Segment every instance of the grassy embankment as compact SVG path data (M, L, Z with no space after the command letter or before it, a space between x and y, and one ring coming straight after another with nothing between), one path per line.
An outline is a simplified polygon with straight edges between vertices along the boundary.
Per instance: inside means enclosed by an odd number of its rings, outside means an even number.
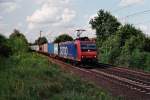
M109 94L98 88L92 84L84 81L81 81L80 78L79 78L68 73L66 73L60 70L58 66L51 63L47 60L47 58L34 53L22 53L15 55L11 56L8 58L1 58L0 61L0 100L51 100L109 100L113 99Z

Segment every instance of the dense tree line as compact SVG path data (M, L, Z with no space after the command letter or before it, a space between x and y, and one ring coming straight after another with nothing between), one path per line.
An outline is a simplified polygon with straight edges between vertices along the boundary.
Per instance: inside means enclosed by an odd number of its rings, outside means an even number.
M74 39L72 37L67 34L61 34L63 35L59 35L58 38L57 36L53 42L56 43L58 43L68 41L72 41ZM40 37L36 40L35 41L33 44L30 45L41 45L49 42L48 41L46 38L47 37Z
M9 45L8 46L8 42L7 38L2 35L0 35L0 56L3 57L8 57L11 53L11 49Z
M46 38L47 37L40 37L36 40L35 41L34 45L41 45L49 42L48 41Z
M4 36L0 34L0 57L7 57L11 55L12 54L18 54L23 52L27 52L30 48L29 48L29 44L25 36L20 31L15 29L9 37L10 38L7 38ZM73 39L72 37L66 34L64 34L59 36L53 41L56 43L68 41L72 41ZM36 41L35 39L35 43L31 44L30 45L41 45L48 42L48 39L47 41L46 37L39 37Z
M0 57L7 57L13 54L16 54L21 52L25 52L29 50L29 47L28 42L25 36L17 30L15 29L13 33L8 37L10 38L7 38L2 35L0 35Z
M66 34L63 34L59 36L54 40L54 43L58 43L68 41L72 41L74 39L72 37Z
M92 19L89 22L94 30L96 30L97 39L97 43L98 51L100 52L99 59L100 62L109 63L117 65L140 68L140 69L149 70L150 72L150 37L146 36L140 29L136 29L134 26L129 24L123 25L112 15L108 12L103 10L100 10L97 15Z

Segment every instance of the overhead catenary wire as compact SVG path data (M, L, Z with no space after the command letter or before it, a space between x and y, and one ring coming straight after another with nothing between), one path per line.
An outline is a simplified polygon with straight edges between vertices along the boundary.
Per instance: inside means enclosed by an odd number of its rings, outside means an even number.
M110 10L110 12L117 12L125 9L130 7L137 6L135 5L140 4L136 2L131 4L125 5L116 9ZM120 3L120 0L119 1ZM116 5L116 4L115 3L115 5Z
M121 10L123 10L130 7L131 7L136 5L130 4L132 5L128 5L123 7L119 7L118 9L110 10L110 12L117 12Z
M150 9L148 10L146 10L134 13L121 18L118 19L124 19L135 16L142 14L145 14L150 13Z
M139 22L134 24L135 25L145 24L150 23L150 20L146 20L148 21Z

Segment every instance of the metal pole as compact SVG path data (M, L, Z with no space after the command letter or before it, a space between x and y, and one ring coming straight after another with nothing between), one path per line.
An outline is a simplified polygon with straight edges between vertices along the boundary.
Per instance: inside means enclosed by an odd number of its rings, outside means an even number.
M41 35L42 31L40 31L40 37L41 39Z
M41 49L40 43L41 35L42 31L40 31L40 36L38 41L39 49L40 51Z

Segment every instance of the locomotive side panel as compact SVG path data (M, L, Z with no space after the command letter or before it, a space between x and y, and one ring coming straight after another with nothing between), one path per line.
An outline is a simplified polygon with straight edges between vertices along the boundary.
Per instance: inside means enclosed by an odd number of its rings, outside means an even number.
M68 59L75 60L77 59L77 50L76 46L74 42L66 42L64 43L60 43L59 46L59 55L60 57Z

